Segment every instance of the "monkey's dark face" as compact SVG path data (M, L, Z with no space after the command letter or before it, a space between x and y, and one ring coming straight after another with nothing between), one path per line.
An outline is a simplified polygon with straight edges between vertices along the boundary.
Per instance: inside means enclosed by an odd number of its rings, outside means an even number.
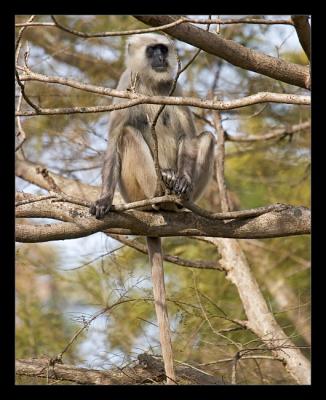
M165 72L169 66L168 59L168 47L162 44L155 44L157 45L153 45L147 46L146 51L146 56L152 68L157 72Z

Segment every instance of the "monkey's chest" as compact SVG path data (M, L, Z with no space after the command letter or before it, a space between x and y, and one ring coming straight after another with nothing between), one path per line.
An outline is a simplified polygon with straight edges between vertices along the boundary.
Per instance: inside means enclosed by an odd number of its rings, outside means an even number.
M177 147L180 137L180 130L178 127L178 121L174 120L173 115L173 110L169 110L169 106L165 108L161 114L155 126L155 131L158 142L158 147L159 161L161 168L176 168L177 160ZM154 147L154 141L151 127L157 111L158 107L144 107L138 115L136 123L134 125L142 134L147 144L153 151Z

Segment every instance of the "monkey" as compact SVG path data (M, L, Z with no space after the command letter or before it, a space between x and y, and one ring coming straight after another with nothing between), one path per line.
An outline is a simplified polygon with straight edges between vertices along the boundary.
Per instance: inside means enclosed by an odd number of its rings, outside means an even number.
M102 170L102 187L100 197L90 206L90 213L99 219L109 212L117 184L124 201L129 202L153 198L155 194L157 179L154 162L151 123L161 105L140 104L129 108L112 111L109 124L109 137ZM215 138L210 132L197 133L190 108L186 106L165 106L157 121L155 129L157 135L159 164L163 181L168 191L186 200L195 201L202 195L212 175ZM120 77L117 90L130 90L132 86L136 93L151 96L169 96L176 75L177 61L172 42L166 36L150 33L133 35L127 40L125 58L125 70ZM174 384L176 379L174 370L171 337L165 295L164 276L161 241L161 237L147 237L148 253L152 271L153 293L155 308L158 321L163 361L168 384ZM177 83L172 96L182 96L182 91L179 83ZM120 103L123 99L115 98L113 103Z

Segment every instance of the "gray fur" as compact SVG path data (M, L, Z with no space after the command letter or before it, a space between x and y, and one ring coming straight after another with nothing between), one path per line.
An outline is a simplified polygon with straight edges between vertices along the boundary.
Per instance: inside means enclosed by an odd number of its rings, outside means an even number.
M100 198L92 206L90 211L98 218L102 218L110 209L116 185L119 184L121 193L125 201L129 202L153 197L156 185L156 176L152 154L153 142L151 130L151 123L160 105L142 104L127 109L112 111L109 126L109 141L102 171L102 190ZM208 132L198 135L194 123L189 107L183 106L166 106L157 121L156 130L158 142L159 161L165 183L172 192L194 200L198 199L203 192L211 176L213 164L214 140L213 135ZM175 77L177 64L173 44L164 36L150 33L132 36L128 41L126 47L126 69L121 76L117 89L124 90L134 85L136 93L147 95L168 95ZM164 44L168 49L168 66L165 71L158 72L152 67L146 55L146 47L155 44ZM182 96L181 86L177 84L173 96ZM125 100L120 98L115 98L114 104Z

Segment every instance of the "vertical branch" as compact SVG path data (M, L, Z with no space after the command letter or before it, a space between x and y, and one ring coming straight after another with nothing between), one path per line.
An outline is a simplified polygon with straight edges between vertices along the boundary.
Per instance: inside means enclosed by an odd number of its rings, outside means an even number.
M311 50L310 48L311 34L311 30L310 25L308 20L308 16L300 15L292 15L291 18L294 24L297 34L300 43L309 61L310 61Z
M159 108L156 114L153 119L151 127L151 131L153 139L153 154L155 170L157 177L157 183L155 193L155 197L163 195L166 190L165 185L163 181L159 164L158 149L158 141L156 131L156 125L159 117L165 107L164 103ZM169 97L173 93L176 87L177 81L179 77L181 68L181 64L176 48L173 43L173 46L175 53L178 65L177 72L168 95Z
M214 122L217 134L216 157L215 155L216 163L216 174L221 204L221 212L227 212L230 208L229 203L227 195L226 186L224 176L225 151L225 134L221 123L221 119L220 112L214 112Z
M26 28L26 25L19 30L15 47L15 67L17 67L21 48L22 43L21 42L22 36ZM20 136L20 143L16 146L15 151L18 151L21 147L26 139L26 134L22 126L20 117L18 115L17 119L17 123L18 127L17 137ZM17 107L17 111L19 112L21 108L22 97L24 97L25 99L24 86L19 79L19 75L16 69L16 73L17 81L21 89L21 92L19 96ZM28 19L27 23L31 22L35 19L35 15L33 15Z
M15 58L15 62L17 66L19 53L20 47L20 43L23 33L27 27L28 26L25 26L20 29L18 34L16 43L15 48L15 53L16 51ZM32 22L35 18L35 15L33 15L28 19L27 23L28 23Z
M20 143L16 146L15 151L18 151L26 140L26 134L22 126L20 117L18 115L17 119L18 131L16 136L18 137L16 138L20 137ZM22 94L21 92L18 100L17 111L20 111L21 106Z
M226 277L236 286L248 320L247 327L259 337L272 352L274 356L280 359L287 370L299 384L310 384L310 364L306 357L295 346L279 325L270 311L255 278L251 272L247 259L237 240L233 239L216 239L215 237L214 241L222 257L220 263L225 269L227 273ZM217 168L216 172L221 200L222 211L225 212L229 209L224 177L224 155L225 151L224 142L224 132L219 114L215 113L215 124L218 135L218 143L216 156ZM232 382L236 377L236 361L234 361L232 372Z

